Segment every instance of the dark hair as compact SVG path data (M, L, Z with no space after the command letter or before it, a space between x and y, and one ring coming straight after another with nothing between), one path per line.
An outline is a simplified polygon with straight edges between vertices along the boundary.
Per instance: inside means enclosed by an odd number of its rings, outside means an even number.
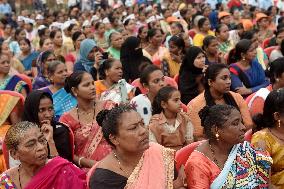
M257 131L262 129L265 128L271 128L275 126L276 122L276 121L274 118L274 113L279 112L277 113L283 114L284 112L284 90L282 87L281 89L275 90L271 92L270 93L267 97L264 103L263 114L259 114L253 117L253 120L256 125L257 125L256 129Z
M284 53L284 40L282 40L280 46L280 50L283 55Z
M184 30L182 24L178 22L175 22L171 23L171 25L174 24L182 31L180 32L184 32Z
M45 34L45 33L48 28L45 28L38 30L38 34L41 39Z
M102 80L106 79L106 76L105 71L110 69L115 61L118 61L115 59L109 58L109 59L102 61L102 62L99 67L98 71L100 79Z
M147 35L147 39L149 42L149 39L153 38L157 33L158 31L162 32L160 33L163 34L162 30L158 29L156 29L152 28L154 29L149 29Z
M110 140L109 136L112 135L114 136L118 134L118 128L121 116L123 113L128 112L135 111L135 110L131 105L123 104L118 105L120 106L115 107L110 110L106 110L106 109L99 112L96 118L97 123L102 127L103 136L110 145L114 147L115 146Z
M161 105L161 102L166 102L170 99L173 92L178 91L177 89L171 86L166 86L162 88L158 91L158 92L153 101L152 106L152 112L153 116L155 114L159 114L164 111L163 110L163 109Z
M67 29L67 31L71 32L71 30L72 30L75 25L76 27L76 24L72 23L72 25L71 23Z
M23 31L25 30L21 28L17 28L15 31L15 40L17 36Z
M108 38L108 41L111 42L113 36L121 33L115 31L111 33Z
M47 70L49 75L53 75L54 74L56 70L58 65L61 64L66 64L64 62L58 61L52 61L54 62L50 62L48 65Z
M208 19L204 17L200 19L199 18L198 24L198 28L202 28L204 24Z
M282 16L278 18L278 23L280 24L284 24L282 23L284 20L284 16ZM277 27L277 29L278 29L278 28Z
M80 31L75 31L77 32L73 33L72 38L73 43L74 42L82 35L84 35L84 33Z
M148 28L145 26L141 26L140 28L139 26L137 38L141 39L140 36L141 35L144 28Z
M125 26L127 26L132 19L128 18L130 19L125 20L123 24Z
M209 89L210 87L208 83L208 81L209 79L213 81L217 80L216 79L216 78L221 71L221 70L226 69L228 69L228 66L224 64L213 64L209 66L206 70L204 76L204 87L205 89Z
M39 44L41 48L42 46L43 48L43 45L45 41L46 40L50 38L40 38Z
M144 84L148 85L149 83L149 78L150 74L151 74L155 71L159 70L161 71L157 66L153 65L147 65L143 70L142 68L140 79L140 83L143 85Z
M181 48L184 54L185 52L185 43L183 39L184 38L182 38L178 36L173 36L169 39L169 43L172 42L173 42L175 46L177 46L180 50Z
M209 46L213 40L216 40L216 37L214 36L209 35L205 37L203 41L203 45L202 49L205 50L205 48L209 47Z
M241 36L241 40L242 39L252 40L254 35L260 31L257 29L251 29L253 30L246 31L245 30Z
M50 32L50 38L53 39L55 38L57 32L61 32L60 33L62 32L59 30L54 30Z
M215 31L216 33L220 34L221 30L221 29L224 25L225 26L229 27L225 24L218 24Z
M104 24L101 22L97 22L95 25L95 29L97 30L100 26L100 25Z
M268 67L266 71L266 76L270 78L270 81L273 85L276 81L276 77L277 78L281 77L284 72L284 57L279 57L281 58L278 58L272 62L270 62Z
M29 47L31 47L31 43L29 39L25 38L22 39L18 41L20 44L20 41L25 41L25 43L27 43Z
M280 34L284 32L284 24L283 27L278 29L277 30L276 32L275 30L275 35L276 37Z
M231 64L237 62L242 59L241 54L243 53L247 53L247 52L252 44L253 43L249 40L247 39L243 39L239 41L236 45L235 49L232 49L229 53L228 57L229 57L228 63Z
M32 122L40 125L38 114L39 110L40 102L41 100L46 98L50 99L53 104L53 99L50 93L39 90L34 90L26 97L23 110L22 120Z
M74 97L74 93L73 95L72 90L73 87L77 88L82 81L83 75L88 72L82 71L77 71L73 72L70 76L66 78L64 88L68 94L69 93L71 93Z
M229 117L232 111L233 110L237 110L234 106L228 105L215 105L213 106L206 106L201 110L198 113L201 120L201 126L205 127L204 128L204 134L205 134L207 138L212 139L214 138L212 131L211 132L212 127L222 128L224 123L229 119L231 118Z
M55 54L51 51L47 51L43 52L40 60L41 62L45 62L47 59L51 54L55 56Z

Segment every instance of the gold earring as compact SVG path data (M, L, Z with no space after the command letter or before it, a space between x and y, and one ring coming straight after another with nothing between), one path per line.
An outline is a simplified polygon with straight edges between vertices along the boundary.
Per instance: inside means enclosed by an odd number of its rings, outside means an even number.
M281 125L281 120L278 120L278 126L280 129Z
M244 61L247 59L244 57L241 59Z
M215 135L217 142L219 139L219 134L217 132Z

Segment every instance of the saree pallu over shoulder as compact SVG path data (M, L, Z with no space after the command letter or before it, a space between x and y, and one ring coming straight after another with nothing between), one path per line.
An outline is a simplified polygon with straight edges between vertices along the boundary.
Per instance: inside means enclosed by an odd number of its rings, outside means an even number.
M28 92L29 90L29 89L27 85L19 76L15 75L14 76L10 76L3 81L5 82L0 82L0 90L6 90L15 91L20 93L24 87Z
M142 157L132 173L128 179L125 189L142 189L140 188L147 189L173 189L174 171L174 155L175 151L171 149L166 148L156 143L150 143L149 149L145 151Z
M8 94L0 94L0 123L0 127L6 121L10 114L13 110L19 101L20 99L20 97L13 96Z
M71 94L66 92L64 88L63 88L59 90L52 95L53 99L53 100L55 115L59 117L64 113L67 112L73 108L77 105L77 101Z
M210 189L231 189L235 188L250 189L258 188L259 189L269 189L269 172L272 162L272 160L268 153L264 151L257 150L252 147L250 143L244 141L244 143L236 145L232 150L224 167L219 176L215 179L211 185Z
M84 189L87 187L86 182L86 174L85 172L81 170L70 162L60 157L56 157L47 163L44 167L40 169L37 173L26 186L25 189L52 189L50 188L59 189Z

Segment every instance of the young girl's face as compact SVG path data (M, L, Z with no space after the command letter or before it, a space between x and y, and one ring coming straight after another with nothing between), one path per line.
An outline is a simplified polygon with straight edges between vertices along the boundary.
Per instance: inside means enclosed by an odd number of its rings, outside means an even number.
M23 40L21 40L19 44L21 51L26 53L26 52L30 51L30 46Z
M180 92L177 90L171 93L170 97L166 103L164 103L164 105L163 109L164 109L170 112L177 113L181 112L182 109L181 96Z

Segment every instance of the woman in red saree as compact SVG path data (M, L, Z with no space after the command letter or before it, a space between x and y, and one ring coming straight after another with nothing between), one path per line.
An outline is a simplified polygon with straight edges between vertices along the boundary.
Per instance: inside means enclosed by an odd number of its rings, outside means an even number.
M97 119L100 125L102 125L103 134L109 144L113 147L113 151L107 156L93 167L88 174L88 183L91 189L170 189L183 188L183 178L182 174L183 170L181 170L179 176L175 175L174 150L166 148L156 143L149 143L148 131L144 124L143 120L139 114L129 105L120 105L110 110L104 110L98 114Z
M20 122L9 129L5 138L5 142L13 158L20 161L20 165L12 168L3 173L0 177L0 188L9 189L48 189L52 188L69 189L86 189L86 184L85 180L86 176L85 173L70 162L60 157L56 157L52 159L48 160L48 153L46 136L42 133L40 129L35 123L27 122Z
M101 128L97 123L95 118L98 112L103 109L107 109L111 107L113 103L108 101L104 102L95 102L96 96L94 81L91 75L86 72L78 71L71 74L66 80L65 90L70 93L76 98L78 102L77 106L61 116L60 121L70 127L74 134L75 149L74 154L74 161L79 167L90 168L94 165L95 162L102 159L111 152L111 148L104 139Z

